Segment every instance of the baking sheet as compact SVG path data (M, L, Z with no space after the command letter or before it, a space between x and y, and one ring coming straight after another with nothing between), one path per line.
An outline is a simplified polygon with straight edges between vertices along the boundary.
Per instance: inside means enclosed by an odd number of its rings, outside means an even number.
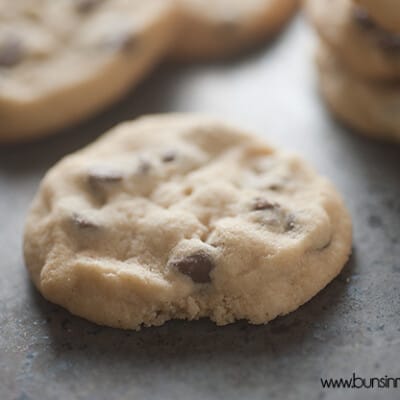
M399 399L400 390L321 389L320 378L349 377L354 372L363 377L400 376L400 166L400 148L392 144L379 143L353 134L331 119L318 98L312 56L314 44L313 35L300 15L279 39L270 45L234 61L184 66L164 65L126 99L94 119L53 137L35 143L0 148L0 396L1 400L60 399L104 400L123 399L319 399ZM134 332L99 327L74 316L43 299L29 283L21 254L21 238L25 214L39 182L46 170L64 155L89 143L117 122L143 114L172 111L196 111L214 114L258 133L274 144L296 151L311 162L319 172L329 177L342 192L354 219L354 254L342 274L315 298L297 311L263 326L253 326L240 322L221 328L206 320L194 322L170 322L161 327Z

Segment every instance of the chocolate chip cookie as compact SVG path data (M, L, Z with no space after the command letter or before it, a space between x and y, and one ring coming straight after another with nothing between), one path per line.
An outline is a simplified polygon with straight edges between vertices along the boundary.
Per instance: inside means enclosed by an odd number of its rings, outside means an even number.
M306 3L309 16L321 37L331 48L343 62L349 68L355 73L369 79L383 79L387 80L400 78L400 35L386 31L373 21L365 10L356 5L350 0L307 0Z
M26 263L36 286L47 299L65 307L71 312L97 323L121 328L138 329L142 326L160 325L171 319L196 319L207 316L221 326L242 318L257 325L293 311L320 291L340 272L349 256L351 245L351 221L340 196L327 180L319 176L303 161L296 156L271 148L257 137L206 117L173 114L165 116L153 116L122 124L88 147L65 158L47 173L35 198L26 223L24 248Z
M400 2L397 0L355 0L358 4L364 8L379 25L386 29L395 33L400 33Z
M361 133L366 134L374 138L385 139L400 142L400 115L399 111L400 99L399 84L366 81L348 71L326 46L321 45L317 57L321 92L327 103L334 113L340 119L357 129Z
M89 116L120 97L131 88L151 69L170 46L176 32L178 13L174 0L153 0L149 1L135 0L0 0L0 141L12 141L40 136L64 127Z
M298 0L177 0L181 3L183 24L181 33L173 50L173 57L182 60L192 60L216 58L222 58L234 55L258 44L274 35L292 15L297 6Z

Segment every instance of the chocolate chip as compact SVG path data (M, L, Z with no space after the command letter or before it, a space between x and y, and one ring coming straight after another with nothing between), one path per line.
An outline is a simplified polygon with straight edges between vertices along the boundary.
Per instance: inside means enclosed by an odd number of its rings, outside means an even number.
M190 277L194 283L207 283L211 282L210 272L214 269L215 266L210 256L203 252L198 252L171 263L171 266L176 269L181 273Z
M0 67L12 67L18 64L22 61L24 54L24 49L22 41L18 38L14 36L8 36L0 45Z
M269 210L273 209L277 207L277 203L273 203L264 198L256 198L254 201L252 208L253 211Z
M271 184L266 188L272 191L279 191L283 189L283 186L281 184L276 183L272 184Z
M368 13L363 9L358 7L354 9L353 14L354 18L361 27L367 30L372 30L375 37L377 45L386 51L400 51L400 34L393 34L384 30L377 25L375 23L370 17Z
M102 168L98 167L100 168L94 168L89 172L88 179L90 184L98 184L117 183L123 180L123 175L118 171Z
M175 160L177 155L176 156L176 152L172 150L169 150L164 153L161 158L163 162L167 163L171 162Z
M89 220L89 219L82 215L77 213L73 213L72 216L72 221L76 227L83 229L87 229L89 228L91 229L96 228L99 226L97 224Z
M254 211L263 211L258 213L250 213L250 217L252 221L256 222L266 228L270 231L277 233L286 233L295 229L297 225L296 219L294 215L286 208L277 203L272 203L262 198L257 198L252 209Z
M152 166L150 162L151 161L149 161L145 159L140 159L139 162L137 169L137 170L140 175L144 175L148 173L150 170Z
M400 49L400 35L398 34L383 33L379 36L378 41L378 45L383 49L387 51L399 51Z
M353 12L353 16L355 20L362 28L367 29L374 29L376 26L374 22L370 17L367 11L360 7L356 7Z
M102 0L77 0L76 7L76 9L79 13L84 14L92 11Z

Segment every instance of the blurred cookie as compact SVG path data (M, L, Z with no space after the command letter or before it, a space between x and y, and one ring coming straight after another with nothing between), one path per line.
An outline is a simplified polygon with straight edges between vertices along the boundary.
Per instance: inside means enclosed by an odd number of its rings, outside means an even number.
M0 0L0 141L15 141L43 135L64 127L89 116L119 98L141 79L151 69L170 46L175 35L177 11L173 0L143 0Z
M371 82L362 79L347 71L326 47L321 46L317 56L321 92L327 103L337 117L368 136L381 139L388 139L400 142L400 92L398 83L389 83Z
M242 318L259 325L296 309L328 284L343 268L351 250L351 220L339 195L329 182L315 173L306 163L297 157L271 148L258 138L206 117L173 114L168 116L153 116L122 124L85 149L67 157L50 170L42 182L27 219L24 248L26 263L36 286L47 299L65 307L73 313L100 324L116 327L137 329L142 326L159 325L170 319L196 319L207 316L221 326Z
M182 60L192 60L228 57L239 53L264 41L276 33L292 15L297 6L298 0L179 0L182 6L183 20L183 29L173 50L173 57Z
M391 79L400 78L400 37L382 29L372 21L364 10L354 5L351 0L307 0L306 3L308 12L313 23L321 37L354 73L373 79Z
M399 0L355 0L359 5L366 9L371 16L382 28L386 29L395 33L400 33L400 4Z

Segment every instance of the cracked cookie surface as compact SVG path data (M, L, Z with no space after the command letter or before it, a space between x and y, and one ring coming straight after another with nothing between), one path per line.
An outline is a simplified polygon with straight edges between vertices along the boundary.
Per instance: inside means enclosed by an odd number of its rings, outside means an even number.
M397 84L364 80L347 70L325 45L320 44L317 59L321 92L327 104L338 118L355 128L361 133L377 139L391 140L400 143L400 116L399 112L400 96Z
M340 272L349 255L351 246L351 221L339 195L328 181L320 177L298 157L270 148L261 139L209 118L198 116L173 114L166 116L153 116L122 124L88 147L67 157L50 170L42 182L27 219L24 248L26 263L35 284L46 298L65 307L73 313L100 324L123 328L137 329L142 326L159 325L170 319L196 319L207 316L221 326L242 318L258 325L294 310L324 287Z
M136 84L158 61L165 53L175 36L177 12L174 0L56 0L0 0L0 141L15 141L43 135L65 127L91 115L119 98Z
M182 22L182 31L172 52L174 58L182 60L191 60L229 57L255 46L277 33L293 14L297 7L299 0L177 0L181 6Z

